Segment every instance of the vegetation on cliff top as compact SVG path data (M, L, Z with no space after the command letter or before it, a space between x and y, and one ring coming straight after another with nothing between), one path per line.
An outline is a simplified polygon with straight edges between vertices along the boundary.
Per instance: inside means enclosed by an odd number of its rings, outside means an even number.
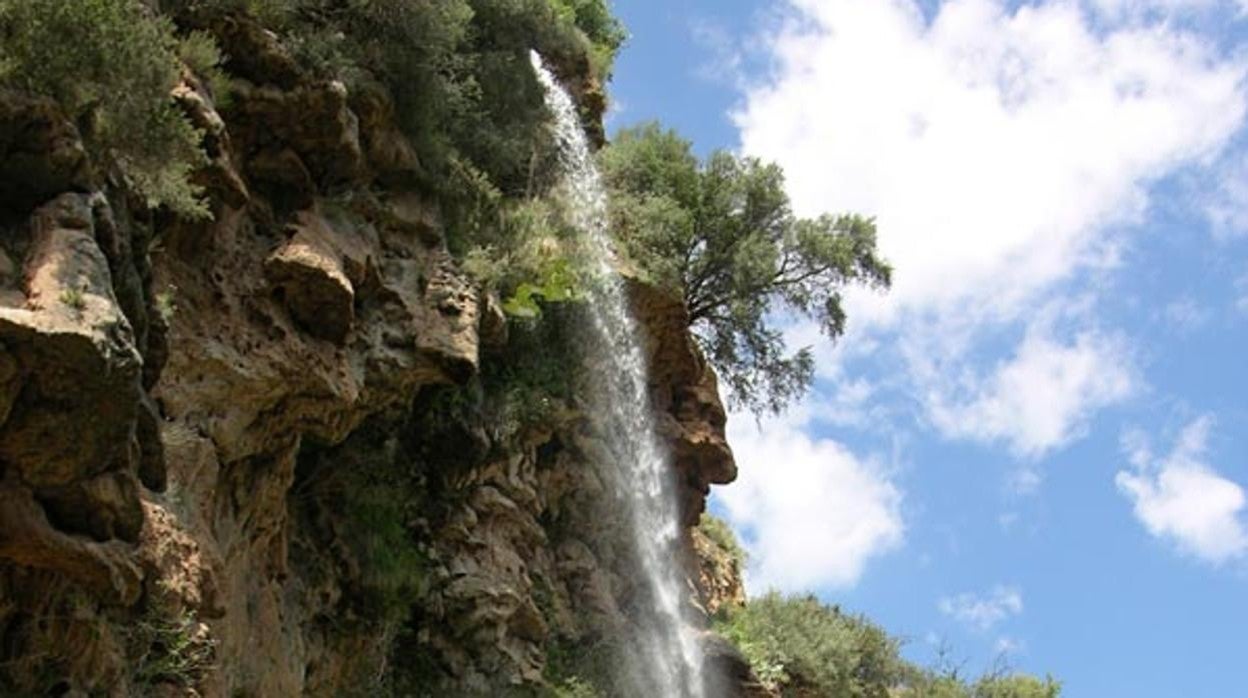
M900 657L901 643L864 617L845 614L837 607L828 607L812 596L786 597L774 593L752 600L742 608L732 610L716 623L716 630L740 649L763 684L783 695L824 696L842 698L1058 698L1061 685L1051 679L1040 679L998 668L973 681L966 680L955 667L921 668Z
M603 173L612 191L612 223L630 255L653 282L669 288L683 297L695 335L737 404L757 412L779 412L807 391L813 377L813 360L809 347L789 354L772 314L780 309L815 320L825 335L834 340L844 332L846 320L839 292L849 284L885 289L891 284L891 267L877 253L874 221L854 214L802 219L793 214L779 166L719 150L700 163L689 141L652 123L621 131L602 157Z
M149 14L141 3L129 0L0 0L0 85L54 98L78 128L100 167L115 167L152 206L163 205L187 217L201 217L208 214L196 187L190 183L190 174L204 161L199 134L175 106L170 95L179 78L178 42L170 20Z
M417 148L429 184L451 200L481 187L513 198L530 190L533 158L541 146L545 114L540 91L528 63L528 51L534 47L590 80L604 80L626 34L603 0L219 0L0 0L0 86L53 97L80 129L97 168L106 174L115 168L152 208L163 206L184 217L199 218L209 213L190 177L205 160L198 133L170 97L186 64L225 93L212 62L220 57L207 34L192 30L203 15L237 12L253 15L278 35L303 68L318 77L340 79L350 87L380 81L394 96L398 121Z

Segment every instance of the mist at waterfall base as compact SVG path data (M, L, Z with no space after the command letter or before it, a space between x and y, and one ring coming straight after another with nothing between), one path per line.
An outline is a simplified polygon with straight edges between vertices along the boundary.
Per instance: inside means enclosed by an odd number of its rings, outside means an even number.
M647 389L647 363L641 347L637 324L630 311L623 282L613 266L612 242L607 223L607 198L574 102L550 72L539 54L531 53L532 62L554 120L551 127L556 140L571 223L579 234L595 281L587 290L590 343L588 350L597 354L595 384L590 399L607 448L615 493L628 513L647 602L633 614L637 637L624 646L633 695L678 698L703 697L702 655L697 632L685 617L684 588L677 561L680 529L669 456L657 437Z

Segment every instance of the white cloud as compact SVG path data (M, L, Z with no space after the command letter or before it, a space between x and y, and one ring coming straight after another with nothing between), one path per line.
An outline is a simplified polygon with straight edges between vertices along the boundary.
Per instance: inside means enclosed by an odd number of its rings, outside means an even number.
M998 656L1002 656L1024 654L1026 651L1026 643L1019 639L1008 636L1002 636L997 638L994 647L995 652Z
M1114 19L1121 19L1127 17L1159 12L1165 14L1185 13L1206 11L1222 6L1221 0L1090 0L1090 4L1103 14Z
M1133 503L1135 515L1152 535L1172 542L1183 552L1217 565L1242 556L1248 551L1248 536L1243 515L1246 502L1243 487L1220 475L1204 462L1208 435L1214 421L1207 416L1194 421L1184 429L1170 454L1159 459L1152 454L1146 434L1137 430L1128 431L1122 439L1124 452L1133 468L1119 472L1116 477L1117 488Z
M1025 466L1016 469L1011 473L1007 481L1007 489L1010 494L1022 496L1036 493L1044 482L1044 475L1034 467Z
M1184 297L1166 304L1162 310L1162 318L1165 322L1169 331L1187 334L1199 330L1208 324L1212 317L1211 311L1190 297Z
M701 18L690 25L690 37L707 54L708 59L696 68L695 73L696 77L714 83L734 85L740 73L744 59L740 44L725 27L716 21Z
M792 0L808 21L787 23L771 40L777 71L763 84L748 91L737 119L744 152L780 162L787 173L795 206L802 215L844 208L878 215L881 248L897 269L894 291L873 311L887 315L907 309L1017 315L1034 295L1102 257L1108 224L1136 219L1145 208L1147 185L1177 167L1212 156L1245 119L1244 66L1218 60L1200 40L1167 28L1127 27L1099 36L1076 3L1052 2L1024 6L1011 13L994 0L948 0L929 25L911 0Z
M1089 0L1089 4L1103 16L1114 21L1123 21L1151 19L1159 16L1167 19L1183 16L1202 15L1207 16L1216 11L1229 11L1234 14L1242 15L1248 12L1248 0Z
M946 436L1006 443L1018 454L1039 456L1083 434L1094 413L1131 395L1133 372L1121 338L1095 331L1094 309L1081 332L1028 332L1019 344L1002 347L993 340L1032 323L1038 308L1072 303L1072 284L1117 265L1129 231L1148 211L1150 185L1181 168L1214 163L1246 119L1248 62L1218 55L1213 45L1165 20L1107 22L1076 1L1045 0L1011 9L1002 0L946 0L929 21L914 0L788 0L790 20L776 24L766 41L775 65L766 79L746 89L735 118L743 152L777 162L785 169L795 210L802 215L849 209L877 216L880 249L896 268L894 288L886 296L850 293L851 344L869 339L883 347L899 347L901 366L883 371L905 377L932 425ZM820 362L844 359L844 352L826 352ZM824 377L838 372L820 365Z
M1248 153L1239 152L1227 158L1215 171L1212 192L1206 194L1205 211L1213 227L1215 234L1222 238L1248 235Z
M959 391L946 385L936 389L928 396L929 414L935 426L948 437L973 439L986 442L1004 441L1019 455L1034 457L1042 455L1080 434L1095 411L1121 401L1133 393L1136 383L1131 366L1130 354L1122 340L1090 332L1078 335L1070 342L1060 342L1051 338L1046 329L1032 328L1009 360L999 363L986 378L974 376L965 381L970 387ZM1025 471L1023 480L1018 482L1026 491L1039 484L1034 472ZM928 383L938 385L949 382L933 377Z
M983 596L967 593L940 599L938 606L940 612L981 632L987 632L1009 618L1021 614L1024 607L1021 593L1016 587L997 586L988 594Z
M729 435L740 469L740 478L730 487L717 492L717 501L723 505L728 520L742 536L751 558L746 577L748 591L757 594L773 589L792 592L819 588L852 586L859 580L869 559L895 549L903 541L904 525L900 510L902 495L878 463L860 458L835 441L809 437L804 416L808 411L802 408L786 419L769 421L760 426L749 416L734 415L729 422Z

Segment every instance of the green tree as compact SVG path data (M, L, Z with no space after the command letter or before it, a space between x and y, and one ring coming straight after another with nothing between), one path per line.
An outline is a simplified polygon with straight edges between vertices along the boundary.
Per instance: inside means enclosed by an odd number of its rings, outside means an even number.
M76 121L97 164L116 166L152 206L164 205L184 216L200 217L208 214L188 176L204 161L199 134L172 102L171 91L179 79L178 45L171 22L156 15L136 0L0 0L0 83L53 98Z
M829 339L838 338L846 329L841 290L854 283L885 290L891 283L891 267L877 254L875 225L872 219L852 214L803 219L793 215L779 166L719 150L700 163L687 140L652 123L621 131L601 156L603 175L612 192L612 223L643 275L682 294L695 335L729 389L732 402L753 410L778 412L807 390L813 377L813 359L808 346L789 354L774 318L777 311L787 311L815 320Z
M907 667L899 656L899 643L864 618L846 615L837 608L825 606L813 597L784 597L773 593L750 601L746 606L731 613L716 629L743 652L761 681L785 695L791 686L811 689L800 694L846 698L890 698L894 687L901 683Z
M973 685L972 692L973 698L1059 698L1061 691L1061 684L1050 677L1043 679L1026 675L990 675L982 678Z

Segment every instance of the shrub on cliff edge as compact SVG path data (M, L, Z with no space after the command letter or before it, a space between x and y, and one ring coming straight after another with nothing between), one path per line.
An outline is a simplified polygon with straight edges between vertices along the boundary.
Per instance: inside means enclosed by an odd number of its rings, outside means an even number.
M186 217L206 217L207 210L189 176L203 161L199 135L171 100L170 92L180 79L177 44L170 21L152 14L136 0L0 0L0 83L56 99L77 124L97 164L114 164L152 207L163 205Z
M875 222L855 214L802 219L792 213L781 169L775 165L719 150L702 162L693 154L690 142L654 123L621 131L601 159L604 177L612 192L612 224L632 257L652 281L682 294L695 335L729 389L731 401L757 412L778 412L806 392L813 378L813 358L807 347L790 354L772 313L782 310L815 320L826 336L834 340L844 332L846 319L840 294L844 287L858 285L885 290L891 284L891 266L877 254Z

